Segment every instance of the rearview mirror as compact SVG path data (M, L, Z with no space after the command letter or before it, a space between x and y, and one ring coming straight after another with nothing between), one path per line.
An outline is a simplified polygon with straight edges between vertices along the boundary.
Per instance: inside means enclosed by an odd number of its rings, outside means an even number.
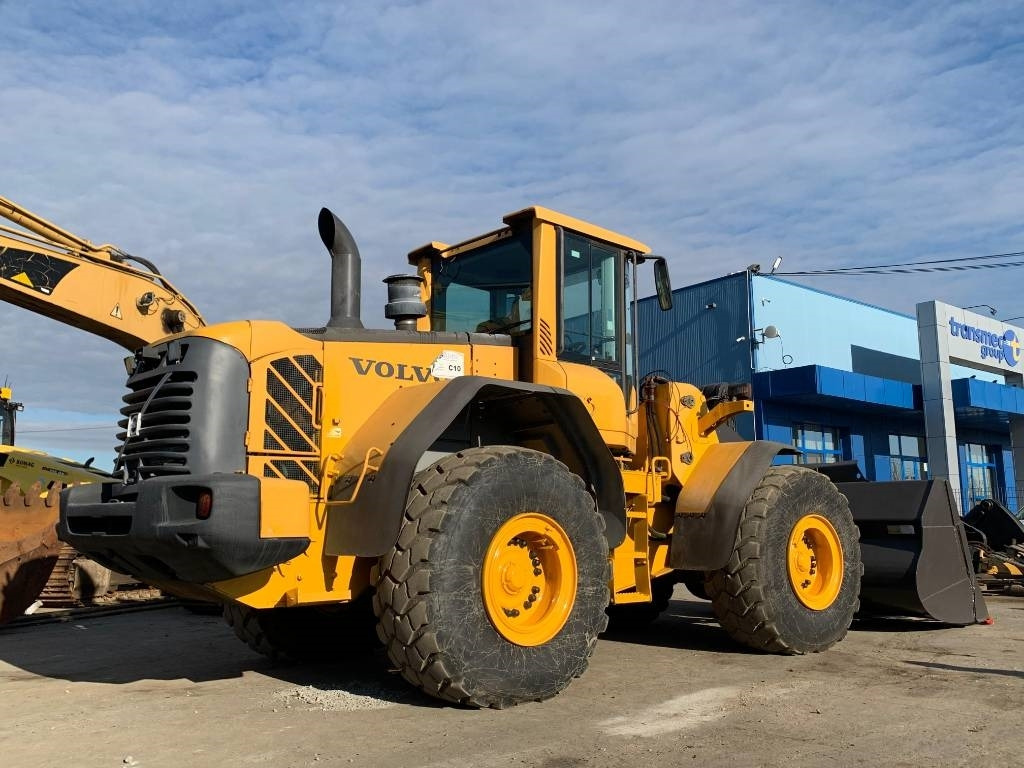
M671 283L666 259L664 257L657 256L648 258L654 258L653 268L654 272L655 284L659 306L662 311L667 311L672 309L673 304Z

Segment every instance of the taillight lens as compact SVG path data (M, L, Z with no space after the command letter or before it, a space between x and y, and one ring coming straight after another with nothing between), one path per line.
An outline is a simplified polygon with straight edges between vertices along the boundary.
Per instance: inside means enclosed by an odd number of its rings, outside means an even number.
M204 521L210 517L212 510L212 493L208 490L204 490L199 493L196 504L196 518Z

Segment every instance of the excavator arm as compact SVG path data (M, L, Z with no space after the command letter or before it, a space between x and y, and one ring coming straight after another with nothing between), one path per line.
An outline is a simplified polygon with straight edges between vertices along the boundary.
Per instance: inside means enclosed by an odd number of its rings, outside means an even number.
M204 326L204 320L196 308L148 261L132 256L109 244L97 246L56 226L7 199L0 197L0 216L24 229L0 225L0 299L110 340L132 351L169 335Z
M0 299L110 340L132 351L169 335L206 325L198 310L147 260L132 256L111 244L94 245L0 196L0 216L17 227L0 225ZM59 557L73 557L62 550L56 536L57 500L62 484L91 480L88 467L79 472L66 462L34 452L8 446L0 450L0 623L21 615L38 598ZM6 421L13 425L13 410Z

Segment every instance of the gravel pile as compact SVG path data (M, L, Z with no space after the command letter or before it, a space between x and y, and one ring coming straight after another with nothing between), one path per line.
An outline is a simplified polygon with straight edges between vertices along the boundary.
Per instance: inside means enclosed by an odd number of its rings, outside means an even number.
M382 709L410 701L417 694L395 680L391 685L383 681L379 685L361 681L334 685L326 684L306 685L279 691L274 696L278 706L290 707L306 707L322 711L348 711Z

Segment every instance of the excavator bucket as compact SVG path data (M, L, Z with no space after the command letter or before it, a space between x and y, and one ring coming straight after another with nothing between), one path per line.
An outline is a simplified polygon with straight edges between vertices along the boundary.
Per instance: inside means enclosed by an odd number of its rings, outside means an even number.
M4 492L0 506L0 624L18 618L38 598L53 570L61 545L57 538L56 527L59 510L60 483L53 483L46 494L38 482L23 494L19 485L15 482Z
M987 607L975 576L971 554L960 515L948 481L938 479L919 481L867 482L838 482L837 487L849 499L851 511L861 533L861 554L864 565L861 593L861 611L868 613L924 616L948 624L967 625L988 619Z

